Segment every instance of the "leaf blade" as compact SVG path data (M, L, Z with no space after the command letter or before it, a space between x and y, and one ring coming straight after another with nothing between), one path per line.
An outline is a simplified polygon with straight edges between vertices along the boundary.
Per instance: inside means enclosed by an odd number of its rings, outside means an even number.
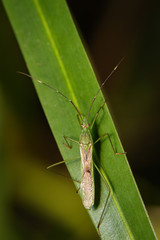
M63 92L66 95L72 99L81 112L87 113L92 99L97 91L98 87L93 71L87 58L64 1L50 0L44 1L32 0L23 2L16 0L11 1L5 0L4 2L17 36L29 69L32 75ZM97 150L97 157L100 161L100 168L110 185L112 192L110 201L107 205L106 213L100 228L102 233L103 239L137 239L143 235L143 239L155 239L155 237L144 209L131 173L128 165L124 156L116 157L113 154L109 141L105 141L100 144L100 150ZM77 120L74 116L75 114L75 109L60 97L35 83L40 98L49 123L64 158L64 159L76 157L79 152L78 146L74 146L71 152L63 147L62 135L67 135L78 140L80 132ZM93 137L102 135L106 130L106 126L118 151L123 152L119 139L108 110L105 105L104 112L97 121L93 133ZM94 211L90 214L96 227L104 205L107 193L106 186L101 180L99 185L101 188L99 196L99 203ZM80 178L80 165L76 162L71 164L73 165L68 164L71 174L75 178ZM91 119L93 119L95 113L103 100L101 93L92 108ZM136 210L137 206L140 212L137 218ZM126 209L126 204L130 204L131 209ZM146 224L145 229L140 223ZM124 174L126 179L126 183L124 183ZM67 22L67 28L63 26ZM127 193L128 198L124 197ZM71 46L74 42L74 48ZM137 222L137 227L134 223Z

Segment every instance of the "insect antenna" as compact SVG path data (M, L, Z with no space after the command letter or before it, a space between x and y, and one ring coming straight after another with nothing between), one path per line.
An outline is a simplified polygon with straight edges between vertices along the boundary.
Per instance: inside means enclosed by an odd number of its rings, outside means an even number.
M116 70L121 63L124 59L126 57L123 57L118 63L116 66L111 72L108 76L104 81L98 90L91 103L88 113L87 118L87 122L89 120L89 116L94 102L98 94L102 88L105 84L106 82L112 75Z
M67 97L62 93L56 89L41 81L35 78L28 74L21 72L17 71L17 73L21 74L33 79L34 80L45 86L46 86L52 90L59 94L69 101L74 107L78 113L79 117L80 115L81 121L82 119L83 121L82 116L80 112L72 100Z

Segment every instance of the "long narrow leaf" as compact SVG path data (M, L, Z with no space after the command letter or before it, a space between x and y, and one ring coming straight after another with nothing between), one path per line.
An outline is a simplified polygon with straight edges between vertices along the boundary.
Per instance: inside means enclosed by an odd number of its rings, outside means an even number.
M64 0L3 0L3 2L9 17L30 73L34 77L57 89L72 100L81 113L87 115L91 102L99 87L92 69L81 42L74 25L68 9ZM100 227L102 239L143 239L150 240L156 238L144 207L128 164L124 155L115 155L110 144L106 136L95 148L94 160L98 163L100 170L110 186L111 192ZM50 89L40 84L34 82L42 105L50 126L58 145L64 159L78 158L79 154L79 146L72 143L72 149L67 149L64 145L63 136L68 136L78 141L80 134L80 127L76 117L77 112L73 106L64 98ZM106 105L105 105L99 115L92 133L94 141L106 132L110 134L114 147L117 152L124 152L121 145L116 131ZM95 178L96 184L96 201L93 209L89 213L95 226L97 226L108 194L108 190L102 178L96 174ZM69 170L71 175L74 179L81 180L81 174L80 161L76 160L67 164ZM100 92L93 106L90 116L90 124L104 100Z

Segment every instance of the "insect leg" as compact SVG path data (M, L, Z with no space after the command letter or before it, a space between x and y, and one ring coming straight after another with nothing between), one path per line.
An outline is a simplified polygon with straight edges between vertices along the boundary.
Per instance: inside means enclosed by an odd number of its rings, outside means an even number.
M101 109L102 109L105 103L105 100L102 105L101 105L94 118L90 128L92 129L95 122Z
M76 193L78 193L81 188L81 184L78 189L77 188ZM80 181L79 183L81 183Z
M114 153L114 154L119 155L126 154L126 152L120 153L115 151L115 150L112 143L111 139L109 135L110 134L106 132L105 134L104 134L95 141L94 144L95 144L99 141L104 137L107 135L111 145L112 149Z
M79 115L77 113L77 118L80 125L81 127L81 123Z
M67 139L71 141L79 144L79 141L78 141L67 136L63 136L66 142L66 145L64 142L64 145L70 149L71 149L71 147L68 142ZM76 193L78 193L81 187L81 185L80 186L77 190ZM75 181L81 184L82 183L80 181L74 180L72 181ZM80 115L77 115L77 117L80 123L79 116ZM63 161L61 162L65 162L67 161ZM72 158L71 160L73 160ZM79 157L78 156L78 158L79 158ZM75 158L74 157L74 159L75 159Z
M69 162L79 158L78 156L77 158L73 158L61 161L53 164L47 167L47 169L57 166L61 164Z
M109 192L103 208L100 218L97 225L97 230L101 240L101 236L99 228L101 223L102 223L102 219L104 215L104 214L107 204L108 201L111 193L111 189L103 174L101 173L98 167L95 162L93 162L95 167L104 181L107 187Z
M78 158L75 158L64 160L60 162L53 164L47 167L47 169L52 168L50 167L54 167L61 164L69 162L76 159L79 159L81 157L76 157ZM76 180L70 177L60 173L55 172L55 173L64 177L68 178L68 179L78 183L81 184L81 181ZM79 190L78 188L78 191L76 191L77 194Z
M71 147L67 140L67 139L73 142L75 142L79 144L79 142L78 141L67 136L63 136L66 143L63 143L67 148L71 149Z

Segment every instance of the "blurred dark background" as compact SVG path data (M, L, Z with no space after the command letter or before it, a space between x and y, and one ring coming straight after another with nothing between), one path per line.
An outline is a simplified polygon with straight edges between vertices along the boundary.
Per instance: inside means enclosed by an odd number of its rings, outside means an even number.
M106 78L124 55L125 59L116 72L103 88L103 92L106 98L114 121L119 133L124 148L127 152L128 160L143 199L158 237L160 237L160 163L159 159L160 113L159 101L160 81L160 5L159 1L95 1L74 1L68 0L68 5L72 13L73 17L99 80L100 83ZM27 72L26 67L17 42L1 2L0 3L0 19L1 27L0 50L1 54L0 63L0 150L1 157L0 190L0 235L1 239L39 239L99 239L85 211L71 181L67 180L51 171L46 171L46 166L51 164L53 158L59 161L61 157L42 110L31 81L23 81L21 77L16 74L17 70ZM67 172L62 166L60 171Z

